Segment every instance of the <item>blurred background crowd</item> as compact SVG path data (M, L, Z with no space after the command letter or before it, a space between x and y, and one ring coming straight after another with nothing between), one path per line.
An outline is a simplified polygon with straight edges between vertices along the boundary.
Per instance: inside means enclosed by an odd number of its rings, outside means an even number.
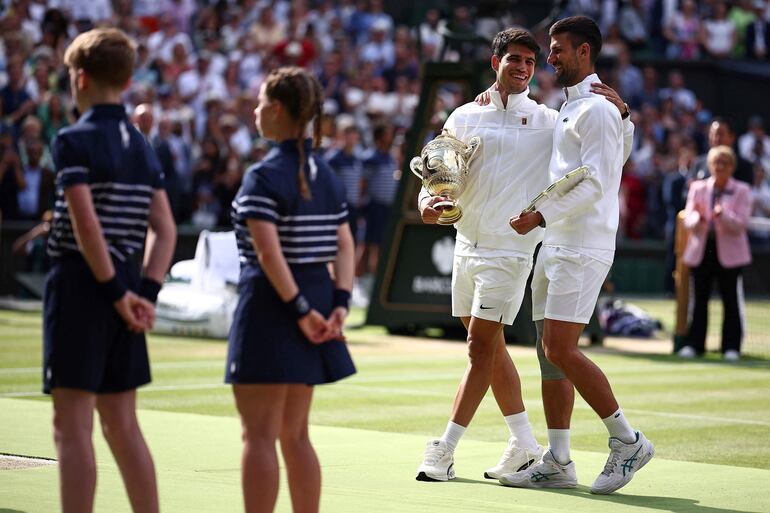
M246 168L270 148L254 129L253 112L259 86L271 68L291 64L313 69L327 92L322 123L324 152L347 186L356 238L369 247L358 271L373 271L388 209L395 195L403 161L403 143L419 100L421 62L443 60L489 59L489 44L477 44L505 27L534 24L518 15L513 2L488 1L470 2L426 1L408 11L381 0L51 0L14 0L0 5L0 209L3 220L40 219L53 202L53 167L49 146L57 130L73 122L67 73L62 63L64 49L75 35L96 25L118 26L133 36L138 44L138 63L124 101L135 124L154 146L164 171L176 222L201 228L229 225L230 204ZM754 186L755 216L770 217L770 138L764 129L769 120L757 114L741 126L697 98L679 71L641 64L655 59L768 61L770 46L770 4L764 0L630 0L569 0L562 15L585 14L599 21L605 40L599 65L601 78L616 88L632 109L636 130L632 155L623 171L621 237L632 239L671 239L675 214L684 206L688 181L707 175L704 154L715 144L731 144L740 158L735 177ZM543 57L531 86L531 96L558 110L564 97ZM437 120L467 99L458 93L440 95ZM546 57L548 45L547 27L535 32ZM767 235L754 234L752 245L768 247Z

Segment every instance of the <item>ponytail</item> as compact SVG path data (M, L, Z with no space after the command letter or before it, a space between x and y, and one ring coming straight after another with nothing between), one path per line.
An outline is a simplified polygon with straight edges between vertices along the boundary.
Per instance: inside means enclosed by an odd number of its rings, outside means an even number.
M299 190L302 198L309 201L313 198L304 172L304 168L306 163L306 158L303 138L299 137L297 140L297 147L299 155L299 166L297 175Z
M266 80L266 93L269 98L280 101L286 108L288 113L298 123L298 130L297 147L299 159L297 177L299 192L304 200L312 200L311 190L304 170L308 157L304 144L304 139L308 123L313 119L313 149L317 149L320 145L321 139L321 121L323 101L323 91L318 80L303 69L298 67L283 67L270 72Z

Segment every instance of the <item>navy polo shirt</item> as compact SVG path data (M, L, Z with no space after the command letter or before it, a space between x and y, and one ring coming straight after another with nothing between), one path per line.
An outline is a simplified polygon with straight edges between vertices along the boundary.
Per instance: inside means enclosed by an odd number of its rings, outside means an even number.
M380 204L389 205L393 202L399 184L394 175L397 169L397 163L389 153L374 149L364 161L363 166L364 176L367 181L367 192L370 200Z
M347 154L344 149L334 149L326 154L327 161L331 167L337 174L345 186L347 199L349 206L357 207L360 203L361 189L361 181L363 173L363 168L362 161L356 154Z
M305 154L309 156L304 171L312 196L311 200L306 200L300 195L298 181L299 155L296 140L283 141L269 152L261 162L251 166L245 173L242 184L232 204L232 219L235 231L241 266L259 265L247 223L247 219L258 219L276 224L283 254L289 265L333 262L337 253L337 231L340 225L347 222L348 213L344 187L339 179L324 160L311 151L309 138L305 143Z
M60 130L52 144L54 161L56 166L56 197L53 220L48 241L48 253L54 260L79 251L73 231L64 192L66 188L79 184L88 184L91 190L94 205L110 254L119 261L124 261L138 250L143 248L147 231L150 203L155 190L163 188L163 174L154 152L140 132L129 122L123 105L116 104L97 105L82 115L76 123Z

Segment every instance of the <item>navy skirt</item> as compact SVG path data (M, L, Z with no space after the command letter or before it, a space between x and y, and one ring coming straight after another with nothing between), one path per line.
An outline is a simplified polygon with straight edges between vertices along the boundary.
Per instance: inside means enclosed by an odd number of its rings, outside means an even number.
M43 337L44 341L43 390L46 394L58 387L79 389L95 393L115 393L131 390L150 382L150 368L144 333L131 332L110 302L101 296L94 276L83 257L76 253L55 262L47 276L44 300ZM133 291L139 290L139 266L130 262L123 263L113 260L116 276Z
M331 341L318 345L312 344L302 333L296 320L287 309L259 266L247 266L242 268L238 287L239 297L228 341L228 354L225 373L225 382L235 384L277 383L314 385L333 382L354 374L356 370L345 343L341 341ZM293 275L302 293L313 307L326 317L331 313L334 285L324 264L320 264L291 266Z

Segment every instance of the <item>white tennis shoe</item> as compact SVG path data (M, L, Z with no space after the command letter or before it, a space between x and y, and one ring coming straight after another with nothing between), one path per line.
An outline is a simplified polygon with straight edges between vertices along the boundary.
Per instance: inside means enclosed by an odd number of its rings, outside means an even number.
M610 454L603 470L596 479L591 488L591 492L597 494L609 494L621 488L631 480L637 471L647 464L654 455L654 445L638 430L636 443L627 444L616 438L610 436L609 441Z
M449 450L445 442L439 439L427 441L423 463L419 466L416 480L421 481L447 481L455 478L455 473L453 463L453 451Z
M505 474L499 478L499 482L506 486L525 488L574 488L578 485L574 461L570 461L567 465L562 465L556 462L550 450L544 452L540 460L524 470L518 472Z
M534 449L517 447L515 438L511 437L508 442L508 445L496 466L488 469L484 472L484 477L488 479L499 479L502 475L517 472L525 469L541 459L544 451L543 447L539 445Z

